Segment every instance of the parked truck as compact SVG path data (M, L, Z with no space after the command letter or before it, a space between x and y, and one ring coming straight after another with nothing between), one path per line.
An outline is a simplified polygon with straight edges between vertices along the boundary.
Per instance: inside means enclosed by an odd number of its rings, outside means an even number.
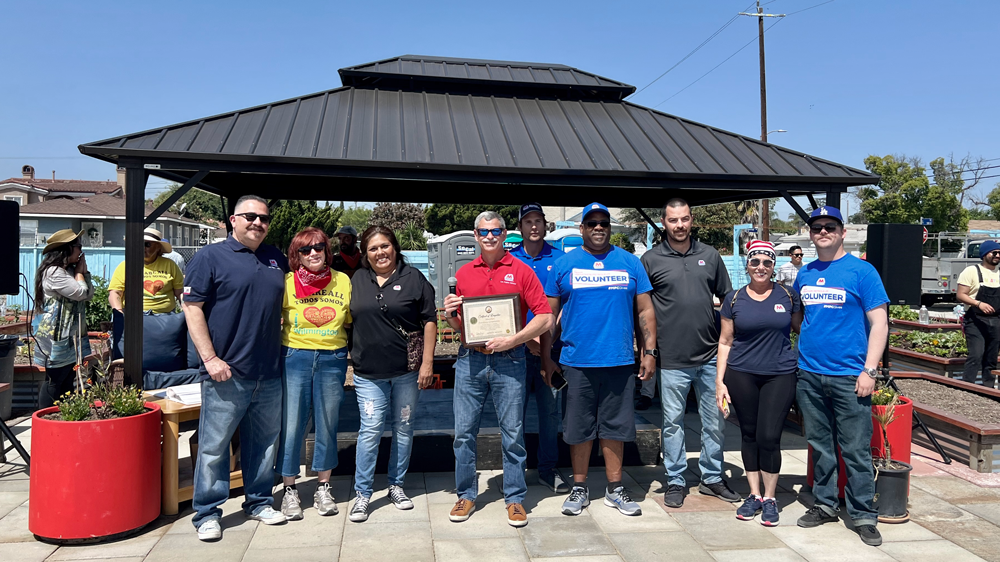
M983 241L992 238L1000 238L1000 233L967 233L941 232L929 237L924 244L923 254L921 303L928 306L941 302L955 302L959 276L966 267L980 263L979 248Z

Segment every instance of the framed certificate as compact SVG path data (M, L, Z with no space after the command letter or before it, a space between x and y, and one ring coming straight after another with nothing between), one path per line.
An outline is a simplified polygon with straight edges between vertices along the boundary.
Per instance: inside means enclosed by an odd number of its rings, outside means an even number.
M466 347L482 346L495 337L505 337L512 336L522 329L519 293L504 294L475 297L464 297L461 307L463 332Z

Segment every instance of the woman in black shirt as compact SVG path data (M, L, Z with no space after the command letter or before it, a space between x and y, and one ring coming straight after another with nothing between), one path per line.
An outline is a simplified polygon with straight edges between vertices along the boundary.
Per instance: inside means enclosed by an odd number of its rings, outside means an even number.
M762 241L751 241L747 251L749 284L726 295L720 311L722 318L717 364L716 392L718 407L727 415L729 404L734 405L742 434L742 457L751 492L737 512L737 519L752 520L760 511L762 526L778 525L778 513L775 496L781 462L780 439L784 420L795 397L797 358L790 341L790 330L798 332L803 315L799 298L792 290L772 281L775 259L773 243ZM761 480L764 490L761 495Z
M379 443L386 420L391 421L393 435L388 468L388 496L397 509L413 509L413 504L402 488L410 457L413 431L413 417L419 389L431 385L436 333L436 308L433 288L420 272L406 264L393 230L380 226L372 226L362 234L360 247L362 268L356 272L352 280L351 315L353 319L353 349L354 381L361 421L357 445L355 484L356 498L348 516L351 521L360 522L367 520Z

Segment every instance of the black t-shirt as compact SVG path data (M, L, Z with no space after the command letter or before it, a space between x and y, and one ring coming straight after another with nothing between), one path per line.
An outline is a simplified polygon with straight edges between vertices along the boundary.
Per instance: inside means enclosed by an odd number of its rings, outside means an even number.
M801 310L801 303L798 295L791 289L786 290L776 283L769 296L764 301L757 301L747 295L745 287L740 289L736 302L732 305L733 297L737 290L726 295L721 308L721 316L734 321L734 339L728 359L727 366L739 371L762 375L775 375L794 374L797 370L797 355L790 345L791 315Z
M380 287L374 272L369 269L359 269L352 279L352 293L350 307L353 324L353 344L351 355L354 365L354 375L369 379L385 379L407 374L407 343L389 320L394 317L406 332L423 331L426 322L436 322L435 294L433 288L420 271L405 264L400 264L395 273ZM387 308L384 314L381 308L381 304ZM433 340L424 345L434 345ZM381 302L377 295L382 295Z

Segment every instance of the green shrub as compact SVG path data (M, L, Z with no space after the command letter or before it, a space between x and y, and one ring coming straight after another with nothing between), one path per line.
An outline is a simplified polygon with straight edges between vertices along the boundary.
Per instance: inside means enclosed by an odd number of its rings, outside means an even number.
M92 280L95 290L93 297L87 302L86 309L86 321L89 329L95 331L100 329L100 322L111 322L111 314L112 310L109 301L109 281L99 276L92 276Z
M962 333L957 331L943 332L939 330L934 332L909 331L890 334L890 345L918 352L941 357L960 357L967 356L968 352L966 341Z
M55 402L63 421L80 421L88 419L91 414L91 407L92 399L87 390L79 393L71 392L66 393L61 400Z
M919 320L919 313L908 306L902 305L890 305L889 310L890 318L898 320L911 321L915 322Z

